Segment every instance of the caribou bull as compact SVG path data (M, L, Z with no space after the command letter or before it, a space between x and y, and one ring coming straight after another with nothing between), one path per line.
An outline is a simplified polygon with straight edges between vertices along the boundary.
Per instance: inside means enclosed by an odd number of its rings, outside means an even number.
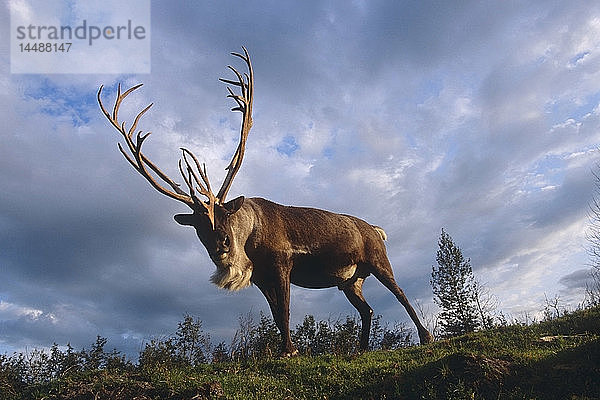
M298 353L290 338L289 322L290 283L307 288L325 288L337 286L359 312L362 322L360 348L367 350L372 314L372 310L363 297L362 290L363 281L372 274L393 293L406 310L416 326L421 343L431 342L434 338L421 323L405 295L395 281L384 243L386 236L382 229L355 217L312 208L283 206L262 198L249 198L239 197L226 202L227 194L243 160L246 141L251 128L254 84L253 70L247 50L243 47L243 54L231 53L244 61L249 72L243 74L228 66L235 76L233 80L219 79L237 90L227 87L229 95L237 105L231 110L241 112L242 118L239 145L228 166L225 180L216 195L212 191L205 167L193 153L183 147L179 167L187 192L158 168L142 151L142 145L151 133L135 132L139 121L152 105L148 105L135 118L129 130L118 119L119 106L126 97L141 86L140 84L122 92L120 84L112 113L108 112L101 101L102 85L98 92L98 101L102 112L123 137L128 151L119 143L119 149L129 163L160 193L184 203L191 208L192 213L174 215L179 224L193 227L216 267L210 280L219 287L230 290L238 290L253 284L257 286L267 299L275 322L282 336L282 356L290 356Z

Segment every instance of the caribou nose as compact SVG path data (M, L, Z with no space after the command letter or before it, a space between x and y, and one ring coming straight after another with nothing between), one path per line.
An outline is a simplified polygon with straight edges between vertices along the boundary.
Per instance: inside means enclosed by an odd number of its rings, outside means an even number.
M228 246L218 245L217 246L215 253L215 258L220 259L222 259L221 260L225 258L229 252L229 248Z
M222 253L217 253L216 258L220 260L222 260L226 258L227 254L226 252L220 252Z
M217 251L211 254L211 258L215 263L220 264L225 260L227 256L227 252Z

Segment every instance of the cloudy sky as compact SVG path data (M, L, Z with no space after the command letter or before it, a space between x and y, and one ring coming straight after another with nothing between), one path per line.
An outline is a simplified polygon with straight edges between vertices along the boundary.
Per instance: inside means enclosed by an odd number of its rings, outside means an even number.
M118 135L99 112L95 97L98 86L105 84L107 103L117 84L145 83L123 108L123 118L130 121L135 112L150 102L156 103L140 125L154 133L145 144L148 155L175 179L180 146L190 147L206 164L213 182L219 182L236 145L240 114L231 113L224 85L216 79L228 75L226 65L237 62L228 53L247 46L255 68L254 126L248 141L246 157L229 195L261 196L283 204L311 206L356 215L388 231L388 251L397 280L412 301L428 306L433 302L429 279L442 227L449 233L471 261L477 280L487 284L505 313L516 316L541 310L546 295L574 305L581 301L587 272L585 248L586 211L594 189L592 171L600 159L596 148L600 139L600 3L587 1L470 2L354 1L253 2L153 1L151 5L151 74L14 74L10 67L10 6L35 7L26 0L4 1L0 13L0 106L2 121L0 136L0 352L70 343L77 348L90 345L98 334L109 339L109 346L135 355L145 340L173 332L185 312L197 316L216 341L231 339L241 314L268 312L267 303L255 286L233 294L216 288L208 280L214 268L192 229L177 225L171 217L187 207L154 191L126 162L117 150ZM314 290L295 288L292 292L292 326L309 313L323 320L355 313L338 289ZM365 281L365 296L375 311L389 321L406 320L406 313L391 294L373 278ZM135 12L108 3L104 12L135 19ZM107 55L126 66L127 54ZM105 59L89 57L90 66Z

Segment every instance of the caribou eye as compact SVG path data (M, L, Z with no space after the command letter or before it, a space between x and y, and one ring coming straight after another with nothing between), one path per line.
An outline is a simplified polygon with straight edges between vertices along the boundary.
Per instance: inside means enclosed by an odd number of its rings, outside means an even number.
M228 235L226 235L223 241L224 246L229 246L230 244L230 239Z

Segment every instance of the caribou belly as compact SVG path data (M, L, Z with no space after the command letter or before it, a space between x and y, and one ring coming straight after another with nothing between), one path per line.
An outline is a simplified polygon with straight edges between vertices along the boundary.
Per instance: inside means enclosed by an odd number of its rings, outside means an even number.
M326 267L317 263L307 263L309 264L297 265L292 269L290 278L292 283L301 287L317 289L320 288L327 288L337 286L342 289L348 284L352 282L356 279L356 275L357 265L354 264L335 268Z

